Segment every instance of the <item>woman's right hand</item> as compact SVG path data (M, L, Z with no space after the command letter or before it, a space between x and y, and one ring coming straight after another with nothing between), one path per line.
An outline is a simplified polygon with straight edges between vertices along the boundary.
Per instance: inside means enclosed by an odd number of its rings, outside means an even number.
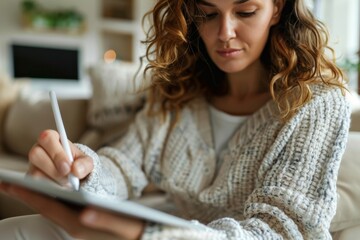
M36 177L44 177L52 179L62 185L69 185L67 176L70 172L81 180L87 176L93 169L93 160L77 148L74 144L69 141L70 146L74 162L71 164L62 146L58 132L51 130L45 130L40 134L37 143L30 149L28 157L29 157L30 167L28 173Z

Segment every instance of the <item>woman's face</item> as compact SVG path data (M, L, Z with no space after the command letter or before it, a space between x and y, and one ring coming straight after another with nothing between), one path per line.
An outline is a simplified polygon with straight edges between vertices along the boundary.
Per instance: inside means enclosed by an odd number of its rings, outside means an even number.
M227 73L235 73L244 70L249 66L259 60L268 38L270 27L277 23L280 17L282 0L197 0L198 6L204 13L205 17L204 21L200 23L199 29L199 33L205 45L209 55L215 64L222 70Z

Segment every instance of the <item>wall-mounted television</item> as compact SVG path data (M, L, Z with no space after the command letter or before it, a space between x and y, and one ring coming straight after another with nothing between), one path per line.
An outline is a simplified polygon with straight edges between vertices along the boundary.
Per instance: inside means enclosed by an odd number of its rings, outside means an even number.
M60 42L53 39L48 39L48 41L41 41L29 38L24 40L13 40L8 42L9 66L9 73L15 81L19 79L25 79L30 80L30 91L35 91L46 92L49 90L55 90L60 97L89 97L91 94L91 86L87 75L85 69L82 52L82 46L80 42L75 41L72 43L68 41Z
M14 43L10 43L11 61L11 66L14 79L21 78L29 78L33 81L39 81L44 80L49 82L54 81L68 82L71 81L78 81L81 79L80 62L80 52L79 48L63 47L29 45Z

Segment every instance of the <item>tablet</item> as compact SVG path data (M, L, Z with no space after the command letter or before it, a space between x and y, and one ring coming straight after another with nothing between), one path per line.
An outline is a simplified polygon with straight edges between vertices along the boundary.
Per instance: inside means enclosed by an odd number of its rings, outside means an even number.
M200 228L200 226L193 224L189 221L155 209L143 205L129 200L116 200L103 198L93 194L83 191L75 191L61 186L49 180L35 178L20 172L10 170L0 169L0 181L24 187L31 190L57 199L71 204L83 206L92 205L115 213L119 213L149 221L161 223L167 225L188 228Z

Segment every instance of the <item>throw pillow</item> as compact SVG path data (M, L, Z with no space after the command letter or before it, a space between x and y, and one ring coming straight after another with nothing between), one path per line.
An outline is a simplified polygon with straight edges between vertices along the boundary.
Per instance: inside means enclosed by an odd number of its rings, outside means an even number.
M3 148L4 125L6 114L11 104L16 98L21 88L24 84L24 81L20 81L12 82L11 80L8 76L0 74L0 151L2 151L4 147Z
M89 73L93 91L92 97L89 102L89 106L87 116L89 126L92 127L91 134L86 135L90 139L81 139L81 141L96 148L118 137L132 120L137 112L143 107L145 101L145 97L143 93L137 93L136 90L142 82L141 80L142 72L137 75L138 67L137 65L130 63L118 61L111 63L101 63L94 66L89 69ZM135 79L135 75L140 77Z

